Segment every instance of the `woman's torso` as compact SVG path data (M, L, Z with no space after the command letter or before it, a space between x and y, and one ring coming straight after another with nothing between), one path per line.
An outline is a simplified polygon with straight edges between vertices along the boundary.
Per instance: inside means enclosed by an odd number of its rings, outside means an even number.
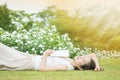
M65 58L57 57L50 56L48 57L47 58L46 63L46 67L49 67L56 66L64 64L68 66L68 70L73 70L74 69L69 60L69 58ZM35 56L33 60L34 64L34 70L39 70L40 69L40 65L42 56L36 56L36 58Z

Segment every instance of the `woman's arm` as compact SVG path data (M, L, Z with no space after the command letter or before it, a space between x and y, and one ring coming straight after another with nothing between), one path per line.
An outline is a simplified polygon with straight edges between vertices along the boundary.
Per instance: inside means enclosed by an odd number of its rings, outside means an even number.
M49 71L54 70L52 71L57 70L67 70L67 66L66 65L62 65L51 67L46 67L46 61L47 57L51 55L53 52L53 50L49 50L45 51L45 53L43 55L40 66L40 71ZM53 62L53 64L54 64L54 63Z
M88 55L92 58L91 59L95 62L95 69L96 71L100 71L101 70L99 64L97 57L95 53L92 53Z
M44 69L46 66L46 61L47 57L51 55L53 52L54 51L49 49L47 50L43 53L43 56L41 60L40 69Z

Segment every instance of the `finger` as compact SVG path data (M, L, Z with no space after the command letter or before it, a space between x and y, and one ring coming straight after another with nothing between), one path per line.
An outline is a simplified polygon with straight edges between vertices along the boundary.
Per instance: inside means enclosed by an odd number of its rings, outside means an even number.
M103 71L105 69L101 67L100 66L100 71Z
M97 68L93 69L96 71L97 71Z

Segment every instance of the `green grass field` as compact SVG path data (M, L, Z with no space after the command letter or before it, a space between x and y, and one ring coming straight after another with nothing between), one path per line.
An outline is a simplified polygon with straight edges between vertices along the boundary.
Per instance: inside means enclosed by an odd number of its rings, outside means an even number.
M116 58L118 59L111 59L99 60L101 66L104 67L104 71L98 71L100 72L92 71L51 71L47 72L31 71L0 71L0 80L120 80L120 58Z

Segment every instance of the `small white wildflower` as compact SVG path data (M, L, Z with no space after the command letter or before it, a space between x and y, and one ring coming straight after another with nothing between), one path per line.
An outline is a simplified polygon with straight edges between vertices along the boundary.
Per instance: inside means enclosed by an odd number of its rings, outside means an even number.
M62 50L62 48L60 47L57 49Z
M47 35L51 36L54 34L50 33Z
M60 38L60 36L57 36L57 40L61 39Z
M27 41L28 45L29 44L33 43L31 41Z
M18 49L18 47L16 46L13 48Z
M13 31L12 34L14 35L18 32L15 31Z
M20 41L18 40L14 41L17 43Z
M68 37L68 34L67 33L63 34L67 37Z
M69 42L67 43L71 46L73 46L73 43Z
M28 35L24 35L24 38L27 39L29 38Z
M21 35L19 34L18 33L17 38L21 38Z
M34 35L33 33L33 37L36 37L35 33Z
M38 51L34 51L35 55L37 52Z
M70 41L71 40L68 36L67 40Z
M52 31L56 31L54 32L58 31L56 30L56 26L54 24L52 27Z
M50 41L53 41L55 39L51 38L50 37Z
M37 18L38 21L43 21L43 19L41 18Z
M8 36L6 35L2 35L3 38L6 38Z
M42 48L43 46L41 43L38 47Z
M42 29L40 29L40 32L44 34L45 32L46 34L46 31Z
M10 47L13 49L15 49L15 47Z
M39 40L43 38L44 37L39 36L38 38Z
M59 46L63 46L63 44L61 43L59 43Z
M5 33L6 35L10 33L6 31Z
M40 53L44 53L45 52L41 50Z
M35 51L35 48L32 48L32 51Z
M23 18L22 19L23 22L28 22L30 20L26 17L25 17Z
M27 54L29 54L29 51L26 51Z
M23 41L20 40L20 44L23 44Z

